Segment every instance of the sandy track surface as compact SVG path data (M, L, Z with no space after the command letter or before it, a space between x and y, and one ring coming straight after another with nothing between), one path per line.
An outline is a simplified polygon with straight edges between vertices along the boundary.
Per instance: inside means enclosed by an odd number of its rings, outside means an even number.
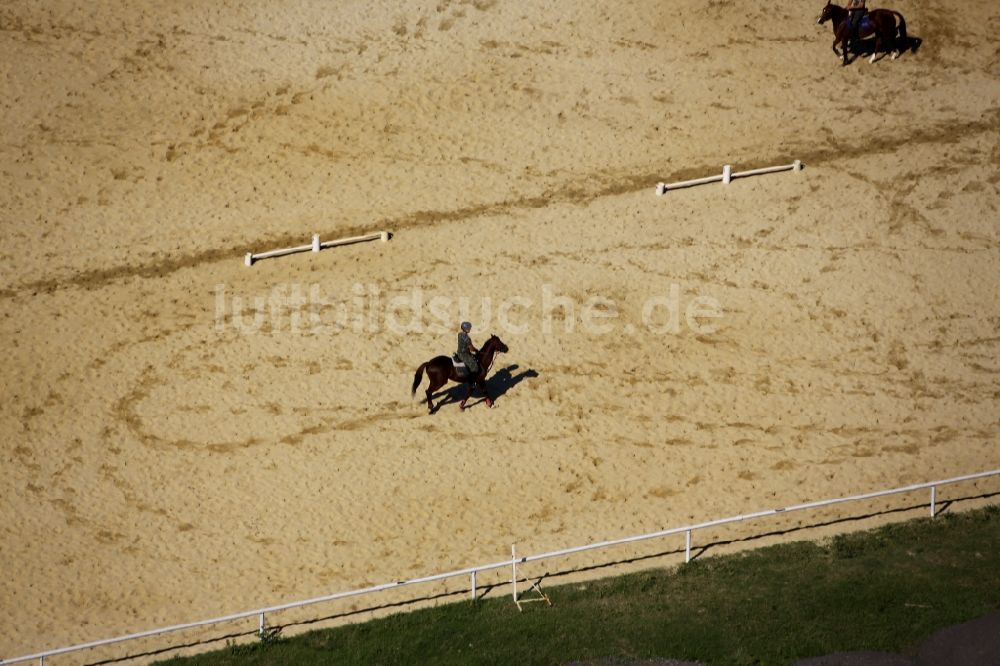
M7 488L0 506L4 656L502 559L516 541L521 552L537 552L772 507L997 468L1000 327L998 191L1000 156L1000 10L992 3L897 2L923 47L900 59L840 67L816 18L822 3L799 3L767 12L749 1L552 3L544 9L497 2L188 2L148 9L130 3L10 2L0 8L0 173L0 305L4 363L0 423ZM495 364L499 409L444 407L431 418L408 394L418 364L453 347L455 323L468 317L478 343L494 331L511 347ZM384 228L394 240L242 265L243 253ZM795 160L806 170L653 196L655 183ZM604 299L606 333L587 329L585 303ZM642 313L674 288L679 318L673 331L666 307ZM716 302L720 318L686 320L688 306ZM843 509L786 521L789 527L858 513ZM986 482L948 491L954 497L996 492L1000 485ZM417 319L391 301L425 299ZM873 502L861 512L884 511L916 499ZM391 331L391 319L413 324L410 335ZM503 323L501 305L522 298Z

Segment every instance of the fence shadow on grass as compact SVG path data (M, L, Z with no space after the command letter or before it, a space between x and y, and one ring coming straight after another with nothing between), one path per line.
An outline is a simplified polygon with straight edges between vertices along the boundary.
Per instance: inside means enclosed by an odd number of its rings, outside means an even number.
M706 554L710 549L737 543L749 543L772 537L781 536L841 524L854 523L878 517L915 511L929 511L929 505L926 501L916 504L847 516L829 520L751 534L745 537L715 540L691 548L691 562ZM681 547L629 558L623 558L567 570L546 573L539 578L555 578L627 565L685 553L685 547ZM960 502L987 499L1000 496L1000 491L939 501L935 514L939 516L948 511L952 505ZM679 533L676 538L682 538Z
M170 653L191 648L207 647L220 642L255 636L258 635L256 631L250 630L248 631L234 632L199 640L194 640L182 643L178 643L160 648L155 648L119 657L107 658L96 661L86 662L84 666L99 666L127 662L137 659L156 657L162 655L166 658L170 658Z
M744 537L716 540L691 548L691 561L703 556L711 549L739 543L750 543L761 540L841 524L855 523L874 518L916 511L928 511L929 502L920 502L901 507L868 512L797 526L754 533ZM275 635L288 628L302 628L387 610L400 609L442 600L455 601L470 597L470 589L466 584L454 590L421 595L408 599L372 605L280 624L268 624L268 631ZM685 554L685 546L633 557L608 560L589 565L546 572L529 576L519 576L519 581L533 581L539 584L545 580L553 580L585 573L605 571L611 576L614 568ZM86 666L100 666L156 656L184 649L209 646L225 641L257 636L257 631L231 632L198 640L175 644L121 657L88 662ZM1000 491L942 500L938 503L936 515L941 516L957 503L1000 497ZM506 588L510 582L481 584L477 589L477 601L486 598L497 588ZM525 377L538 376L531 369L512 377L511 387ZM516 364L506 370L517 369Z

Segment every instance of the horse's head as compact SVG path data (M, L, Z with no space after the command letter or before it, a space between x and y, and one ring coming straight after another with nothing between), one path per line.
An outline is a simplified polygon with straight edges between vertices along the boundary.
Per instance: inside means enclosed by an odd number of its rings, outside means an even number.
M498 337L494 334L492 334L487 343L498 352L501 353L507 353L509 350L506 344Z
M828 0L827 4L823 8L822 12L817 21L817 24L823 25L825 22L834 18L834 13L836 12L835 7L839 8L838 6L834 5Z

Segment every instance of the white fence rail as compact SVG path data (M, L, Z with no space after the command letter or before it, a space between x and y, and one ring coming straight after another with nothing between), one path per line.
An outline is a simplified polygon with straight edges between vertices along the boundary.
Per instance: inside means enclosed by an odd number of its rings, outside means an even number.
M266 629L266 616L281 611L398 588L403 586L437 581L469 575L472 599L477 599L477 573L510 567L512 571L511 580L513 600L518 601L517 565L615 546L681 534L685 534L685 563L691 560L692 535L694 531L718 526L820 507L922 490L930 490L929 506L932 519L937 513L937 487L1000 475L1000 468L990 471L838 498L811 502L735 516L624 538L599 542L540 554L517 557L513 547L511 559L466 568L424 577L399 581L272 606L189 623L179 624L111 638L54 649L10 659L0 659L0 666L38 660L39 666L44 666L46 658L179 631L255 617L259 619L259 632L262 636Z
M784 171L801 171L802 165L801 160L795 160L792 164L767 167L733 173L731 165L724 165L722 174L672 183L657 183L656 190L657 196L661 196L667 191L715 182L721 182L728 185L732 180L740 178Z
M255 261L267 258L278 257L301 252L319 252L321 249L377 240L387 242L391 236L387 230L366 235L344 238L331 241L321 242L318 234L313 235L311 244L256 253L246 253L244 262L246 266L252 266Z

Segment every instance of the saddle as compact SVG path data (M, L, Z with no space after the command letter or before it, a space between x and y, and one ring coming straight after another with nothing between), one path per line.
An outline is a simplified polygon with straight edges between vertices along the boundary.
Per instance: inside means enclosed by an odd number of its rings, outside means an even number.
M469 374L468 368L464 362L459 358L457 354L453 354L451 359L457 375L460 377L463 377Z
M471 373L467 365L459 358L457 354L453 354L451 359L457 376L460 378L468 377Z
M866 12L859 21L857 30L858 32L858 37L862 31L874 31L875 26L873 24L868 13ZM849 34L851 33L850 28L850 19L845 19L842 23L847 29Z

